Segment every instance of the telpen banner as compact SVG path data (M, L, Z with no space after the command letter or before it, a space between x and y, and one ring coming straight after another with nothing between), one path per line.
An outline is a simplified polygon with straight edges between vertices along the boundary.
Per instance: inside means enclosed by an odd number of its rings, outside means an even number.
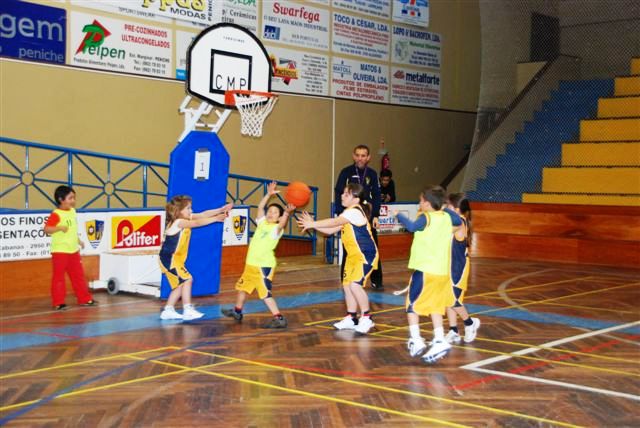
M137 250L159 250L163 238L165 215L165 210L150 211L97 211L77 213L79 239L84 243L81 255L98 255L105 252L125 252ZM46 234L43 229L50 213L28 213L0 214L0 262L50 258L51 237ZM223 246L248 245L249 210L245 207L234 208L225 220L223 230Z

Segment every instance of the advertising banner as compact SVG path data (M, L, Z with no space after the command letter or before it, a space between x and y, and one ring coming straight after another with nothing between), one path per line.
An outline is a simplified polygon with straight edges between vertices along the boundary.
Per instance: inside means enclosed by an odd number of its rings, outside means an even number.
M2 0L0 7L1 22L0 27L0 55L34 61L65 64L66 58L66 11L63 9L14 0Z
M253 33L258 35L258 13L257 0L214 0L214 19L218 22L231 23L243 26Z
M194 22L208 26L214 24L213 13L213 8L214 0L129 0L125 1L119 0L71 0L72 4L79 6L112 12L130 16L135 16L152 20L156 22L170 22L171 19Z
M392 9L393 11L392 20L398 22L427 28L429 24L429 0L392 0Z
M335 8L338 8L356 12L376 17L389 19L391 12L391 0L333 0L331 5Z
M441 54L442 46L440 34L397 26L393 26L392 41L392 62L402 64L424 67L437 68L441 68Z
M392 209L406 216L413 221L417 217L418 209L418 203L415 204L382 204L380 209L379 226L378 233L397 233L405 231L404 227L397 220L392 214Z
M114 13L129 17L133 17L145 19L152 21L155 23L171 24L172 20L170 18L157 15L150 8L142 8L143 0L134 0L125 2L116 0L70 0L71 4L75 6Z
M266 46L273 66L272 90L280 92L289 92L314 95L327 96L329 91L328 75L329 59L327 56L310 52L286 49L277 47Z
M352 99L362 101L367 101L383 103L387 103L389 99L388 66L384 65L358 61L339 57L332 57L331 77L332 81L331 95L335 97Z
M391 103L416 106L421 107L440 107L440 74L436 72L432 72L421 70L414 70L402 67L393 66L391 76Z
M173 77L172 56L172 31L167 29L134 22L130 22L77 12L72 12L70 29L71 51L72 56L70 60L72 65L115 71L147 75L157 77Z
M329 34L330 20L329 11L301 3L296 3L284 0L284 1L263 2L262 41L277 42L305 48L329 50Z
M364 18L338 13L333 13L333 30L332 49L334 53L347 54L385 61L389 61L390 29L388 24Z
M176 79L181 80L186 80L186 62L187 52L188 48L193 40L197 35L197 33L186 32L184 31L176 30Z
M121 211L77 212L79 238L84 244L84 248L80 250L82 255L98 255L106 252L127 253L143 250L158 251L162 241L164 230L164 209L154 211ZM43 229L50 213L0 214L0 261L11 261L50 258L51 237L45 234ZM223 230L223 246L248 245L248 221L249 209L245 207L234 208L225 220Z

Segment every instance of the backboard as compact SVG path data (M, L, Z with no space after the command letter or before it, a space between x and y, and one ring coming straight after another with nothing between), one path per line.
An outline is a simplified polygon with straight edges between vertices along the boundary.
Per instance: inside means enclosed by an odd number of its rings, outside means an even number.
M270 92L272 71L267 51L257 37L247 29L238 25L229 23L221 23L210 27L202 32L194 39L187 52L187 92L196 97L213 105L230 109L235 107L231 105L225 104L225 91L230 90L248 90L264 92Z

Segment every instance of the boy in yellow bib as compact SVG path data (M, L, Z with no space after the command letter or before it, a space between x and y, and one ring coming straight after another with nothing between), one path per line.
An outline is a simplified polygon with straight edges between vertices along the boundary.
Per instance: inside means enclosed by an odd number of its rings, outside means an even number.
M422 359L428 363L433 363L442 358L449 352L451 346L445 339L443 327L443 316L448 308L454 304L455 300L450 281L450 261L452 234L461 223L460 219L442 211L446 197L444 189L439 186L429 186L420 195L420 210L417 219L413 222L397 211L392 212L409 232L415 232L408 267L414 270L410 282L409 292L406 301L406 309L410 333L410 338L407 345L411 356L417 356L423 353L427 346L420 334L419 316L431 315L434 330L434 339L430 348Z
M238 291L235 308L222 309L222 314L240 321L243 319L242 309L248 295L256 291L273 315L273 319L262 327L266 328L283 328L287 327L287 321L281 314L271 292L273 279L276 265L275 250L284 230L291 212L295 210L295 206L290 204L284 210L280 205L273 203L269 205L265 212L265 207L272 196L280 192L276 190L277 182L272 182L268 185L267 193L260 202L257 208L257 227L250 241L245 267L241 277L237 282L235 287Z

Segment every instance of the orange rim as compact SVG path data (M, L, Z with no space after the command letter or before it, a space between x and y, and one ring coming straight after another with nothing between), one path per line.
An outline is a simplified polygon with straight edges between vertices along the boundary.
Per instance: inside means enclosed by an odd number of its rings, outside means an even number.
M229 90L225 92L225 105L231 105L235 106L235 99L234 94L246 95L253 95L260 96L268 98L277 97L278 95L274 93L254 91L248 90Z

